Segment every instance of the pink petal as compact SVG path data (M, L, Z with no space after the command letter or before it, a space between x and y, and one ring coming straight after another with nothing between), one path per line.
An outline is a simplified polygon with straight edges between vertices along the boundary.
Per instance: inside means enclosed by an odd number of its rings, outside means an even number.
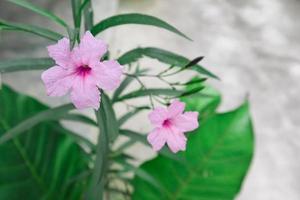
M70 44L69 39L65 38L63 38L56 43L58 44L51 45L47 47L49 56L55 60L56 64L62 67L66 68L70 66L72 64L70 58L71 54L70 49Z
M183 112L185 108L185 103L181 102L177 100L174 100L168 108L169 116L171 118L175 117L180 114L183 113Z
M175 129L167 129L164 131L167 131L167 143L170 149L173 153L176 153L181 150L181 151L185 151L186 147L186 142L187 140L184 134L181 132Z
M148 134L147 138L148 142L152 145L152 147L155 151L159 151L164 145L166 142L166 138L163 131L160 131L163 129L157 129L159 128L155 129L151 132Z
M194 129L198 128L199 124L198 123L198 112L186 112L186 113L179 115L175 118L172 121L174 126L178 129L183 132L193 131Z
M148 115L149 119L152 124L153 125L157 127L161 127L162 126L164 121L168 118L168 113L166 109L161 107L158 107L156 108Z
M94 60L100 61L100 58L106 53L107 49L107 44L103 41L99 39L96 39L88 30L81 39L79 46L76 49L75 47L72 54L72 58L76 63L77 64L84 64L89 65L90 63L96 61Z
M122 70L122 66L116 61L112 60L111 61L107 61L101 62L94 67L93 66L93 71L95 78L96 76L97 85L101 88L105 90L113 90L117 88L120 85L121 81L121 76L123 72Z
M71 96L71 100L77 109L82 109L91 107L97 110L99 109L100 105L100 92L96 85L93 84L87 79L77 76L74 82L72 89Z
M72 86L73 80L74 77L71 75L70 71L63 68L59 66L56 66L52 67L42 73L41 77L46 87L47 93L50 96L62 96L66 94Z

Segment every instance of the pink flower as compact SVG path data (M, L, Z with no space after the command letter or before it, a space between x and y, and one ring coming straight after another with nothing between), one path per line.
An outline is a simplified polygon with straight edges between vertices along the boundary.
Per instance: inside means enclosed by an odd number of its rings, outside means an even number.
M153 126L155 126L154 130L147 137L148 141L152 146L155 151L159 151L163 147L166 142L172 152L176 153L181 150L184 151L186 148L186 142L187 140L184 132L192 131L198 127L198 112L187 112L183 113L186 104L177 100L174 100L170 106L166 108L159 107L155 109L149 114L149 118Z
M112 90L118 87L121 80L122 70L121 66L118 62L113 60L100 62L100 58L107 52L107 45L103 40L96 39L88 30L81 39L81 43L71 51L70 48L70 41L66 38L59 40L57 44L48 46L48 50L49 56L55 60L56 65L42 73L42 79L46 87L47 93L50 96L62 96L70 92L71 101L72 101L76 108L81 109L90 107L98 109L100 105L100 93L99 88L105 90Z

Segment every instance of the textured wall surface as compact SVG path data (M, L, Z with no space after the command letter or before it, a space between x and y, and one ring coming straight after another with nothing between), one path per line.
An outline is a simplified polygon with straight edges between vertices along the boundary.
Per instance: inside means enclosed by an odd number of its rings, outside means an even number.
M249 0L239 1L231 0L227 1L221 0L121 0L118 12L143 12L159 17L173 24L193 39L195 42L190 42L170 33L147 27L138 26L122 27L106 31L104 37L108 39L115 56L137 46L157 46L180 53L192 58L203 54L205 58L202 64L221 77L222 81L210 81L213 85L221 90L224 98L220 111L228 110L237 106L249 95L256 134L256 148L253 163L238 200L300 200L300 160L299 156L300 148L300 60L299 56L300 48L300 0ZM46 54L44 47L48 41L40 40L31 40L30 37L19 34L2 34L0 48L0 58L35 56L41 56ZM38 96L44 101L54 105L68 99L51 99L47 98L39 78L40 72L22 72L3 76L4 81L12 85L19 90L24 90L31 95ZM55 28L46 21L28 12L21 12L19 8L8 5L0 1L0 16L6 19L33 23L37 23ZM97 19L114 13L117 5L117 1L95 1ZM70 21L71 13L66 12L67 1L36 1L41 5L46 6ZM126 125L142 131L149 131L149 125L146 119L146 113L143 113ZM142 159L148 158L151 152L148 148L137 154ZM142 61L143 66L155 68L158 63L151 61ZM189 74L179 78L189 78ZM35 84L27 81L35 79ZM149 84L154 81L144 80ZM132 152L140 146L135 146ZM139 100L140 104L146 100ZM121 104L118 109L122 110ZM139 126L135 124L146 124Z

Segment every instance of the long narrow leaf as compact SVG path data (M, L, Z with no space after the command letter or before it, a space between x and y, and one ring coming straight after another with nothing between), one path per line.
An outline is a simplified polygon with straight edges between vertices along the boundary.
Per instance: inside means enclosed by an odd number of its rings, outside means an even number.
M119 134L119 128L115 113L113 108L112 105L111 101L107 95L103 93L101 97L102 99L102 105L104 108L105 115L106 117L106 121L105 121L109 137L110 141L114 141L117 137Z
M17 23L7 22L1 19L0 20L0 30L6 30L10 31L14 30L17 31L21 31L30 33L46 38L51 40L56 41L62 38L64 36L60 34L47 29L32 25L22 24Z
M79 122L83 123L87 125L91 125L97 127L98 127L97 123L92 119L83 115L79 114L69 113L65 115L60 119L64 120L68 120L72 121Z
M94 26L91 31L94 35L96 35L101 32L111 27L127 24L134 24L147 25L154 26L165 29L172 32L177 34L185 38L191 40L187 36L182 33L177 29L166 22L162 20L152 16L141 14L135 13L132 13L128 14L122 14L110 17L106 19L105 19Z
M8 1L15 4L30 10L40 15L45 17L58 24L62 25L62 26L67 28L68 26L63 20L51 12L37 6L27 1L23 0L6 0Z
M161 88L156 89L150 88L152 89L145 89L143 90L139 89L119 97L114 101L117 102L134 98L144 97L145 96L154 95L158 96L159 95L171 97L178 97L191 95L200 91L204 88L203 86L199 86L188 91L184 90L167 89L165 88L161 89Z
M113 103L121 94L134 79L135 81L134 77L130 76L127 76L122 82L120 85L115 91L113 95L112 99ZM134 74L138 76L139 74L147 72L149 70L145 69L141 70L137 69Z
M83 9L84 13L84 22L85 30L89 30L92 29L94 21L93 20L93 15L94 17L93 11L92 4L91 0L85 0L82 5L80 9Z
M133 49L125 53L121 56L118 58L118 62L122 65L125 65L130 64L136 62L144 56L144 49L142 48L136 48L134 49Z
M0 145L12 139L18 135L25 132L27 130L44 121L51 120L55 120L59 118L74 108L73 104L68 104L57 107L49 109L41 112L33 116L26 119L3 134L0 138Z
M120 64L124 65L132 63L136 61L144 56L159 60L159 61L170 65L175 66L182 68L186 67L192 61L185 57L163 49L151 47L148 47L144 48L137 48L129 51L123 54L118 60ZM207 70L202 66L198 64L193 65L189 67L189 68L198 72L203 75L205 75L213 78L220 79L215 75Z
M30 70L37 70L46 69L53 66L55 64L53 60L50 58L26 58L24 59L20 59L8 60L0 61L0 72L3 73L13 72L17 71Z

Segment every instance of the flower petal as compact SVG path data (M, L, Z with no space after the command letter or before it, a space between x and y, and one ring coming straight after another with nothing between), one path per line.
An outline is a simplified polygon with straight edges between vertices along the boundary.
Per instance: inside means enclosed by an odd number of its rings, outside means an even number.
M120 84L121 83L122 67L117 61L112 60L110 61L99 62L95 67L92 67L92 71L93 75L95 78L98 86L103 89L106 90L113 90L117 88Z
M159 151L164 145L166 142L166 138L163 131L160 131L163 129L157 129L159 128L155 129L151 132L148 134L147 139L149 143L150 143L152 147L155 151Z
M53 67L52 67L42 73L41 77L46 87L47 93L50 96L62 96L66 94L69 90L71 87L73 82L73 78L74 78L71 73L67 70L59 66L55 66Z
M75 47L72 54L72 59L75 60L76 64L83 64L90 65L90 63L96 61L94 60L100 61L100 58L106 53L107 49L107 44L103 41L99 39L97 39L90 33L92 32L87 31L81 39L79 46L76 49ZM77 63L80 61L82 63Z
M154 109L148 116L149 119L152 124L153 125L157 127L161 127L162 126L164 121L168 118L168 113L166 109L161 107L158 107Z
M174 129L166 129L163 131L167 131L167 143L170 149L173 153L176 153L181 150L181 151L185 151L186 147L186 143L187 139L185 135L181 132L176 129L172 128Z
M181 102L177 100L174 100L168 108L169 116L171 118L175 117L180 114L182 114L185 108L185 103Z
M62 67L67 68L72 64L71 62L70 55L71 57L70 47L70 43L69 39L65 38L64 38L60 40L55 44L47 47L49 56L55 60L56 64Z
M175 118L172 121L174 126L178 129L183 132L193 131L194 129L198 128L199 124L198 123L198 112L186 112L183 114L179 115Z
M97 110L99 109L100 105L100 92L96 85L93 84L87 79L77 76L74 82L72 89L71 96L71 100L77 109L82 109L91 107Z

